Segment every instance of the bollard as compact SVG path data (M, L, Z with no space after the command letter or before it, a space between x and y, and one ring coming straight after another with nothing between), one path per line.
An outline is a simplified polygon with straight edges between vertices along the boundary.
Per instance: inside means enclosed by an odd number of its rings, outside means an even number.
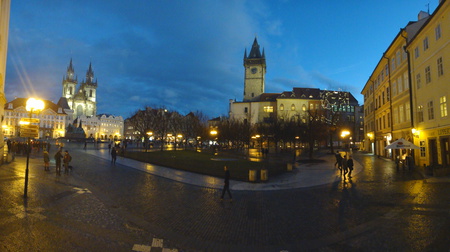
M260 173L261 177L260 175L261 181L262 181L264 182L268 180L268 170L266 169L261 169L261 175Z
M256 170L249 170L249 181L251 182L255 182L256 180Z

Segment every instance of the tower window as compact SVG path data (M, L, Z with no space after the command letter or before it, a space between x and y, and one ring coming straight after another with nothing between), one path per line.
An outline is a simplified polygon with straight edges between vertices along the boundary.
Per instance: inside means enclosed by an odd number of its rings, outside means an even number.
M73 93L72 87L69 87L69 94L72 95L72 91Z
M92 89L91 91L90 89L90 93L89 97L92 97L93 93Z

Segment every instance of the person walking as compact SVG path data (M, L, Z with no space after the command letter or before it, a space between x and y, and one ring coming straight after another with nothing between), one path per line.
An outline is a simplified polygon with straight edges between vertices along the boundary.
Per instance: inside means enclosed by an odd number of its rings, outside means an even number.
M336 160L335 167L337 166L337 167L342 173L342 159L343 159L339 151L337 151L335 155L336 156Z
M352 178L351 174L353 170L354 163L351 155L350 157L349 155L349 159L347 161L348 174L348 178Z
M68 174L69 172L69 164L72 159L72 158L67 150L66 149L63 159L65 171L65 174Z
M223 200L226 191L228 194L231 202L232 200L232 196L230 191L229 186L230 173L227 166L224 166L225 175L224 182L224 186L222 191L221 200Z
M117 154L116 147L113 147L111 151L111 159L112 157L111 163L113 163L115 165L117 157Z
M56 173L57 175L61 175L61 158L63 157L61 153L61 149L60 148L54 156L56 167Z
M43 154L44 164L44 169L45 171L49 171L49 164L50 160L49 153L48 154L47 150L44 150Z
M344 180L346 179L346 175L348 172L347 160L347 156L345 154L342 161L342 167Z

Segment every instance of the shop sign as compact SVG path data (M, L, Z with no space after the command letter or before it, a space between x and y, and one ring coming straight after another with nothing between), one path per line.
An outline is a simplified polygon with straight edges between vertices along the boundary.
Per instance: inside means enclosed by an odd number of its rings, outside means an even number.
M440 129L438 130L438 134L439 136L444 135L450 135L450 128L443 128L445 129Z

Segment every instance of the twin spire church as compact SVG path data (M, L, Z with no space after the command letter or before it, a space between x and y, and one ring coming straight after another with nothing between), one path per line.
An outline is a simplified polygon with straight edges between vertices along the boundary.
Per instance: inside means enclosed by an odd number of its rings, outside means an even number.
M76 77L71 58L65 77L63 75L62 86L62 96L58 104L64 108L69 109L73 111L73 120L83 115L89 117L96 116L97 110L96 96L97 86L97 80L94 81L94 73L92 69L92 64L90 63L89 67L86 74L86 78L80 83L80 87L78 84L77 75Z

